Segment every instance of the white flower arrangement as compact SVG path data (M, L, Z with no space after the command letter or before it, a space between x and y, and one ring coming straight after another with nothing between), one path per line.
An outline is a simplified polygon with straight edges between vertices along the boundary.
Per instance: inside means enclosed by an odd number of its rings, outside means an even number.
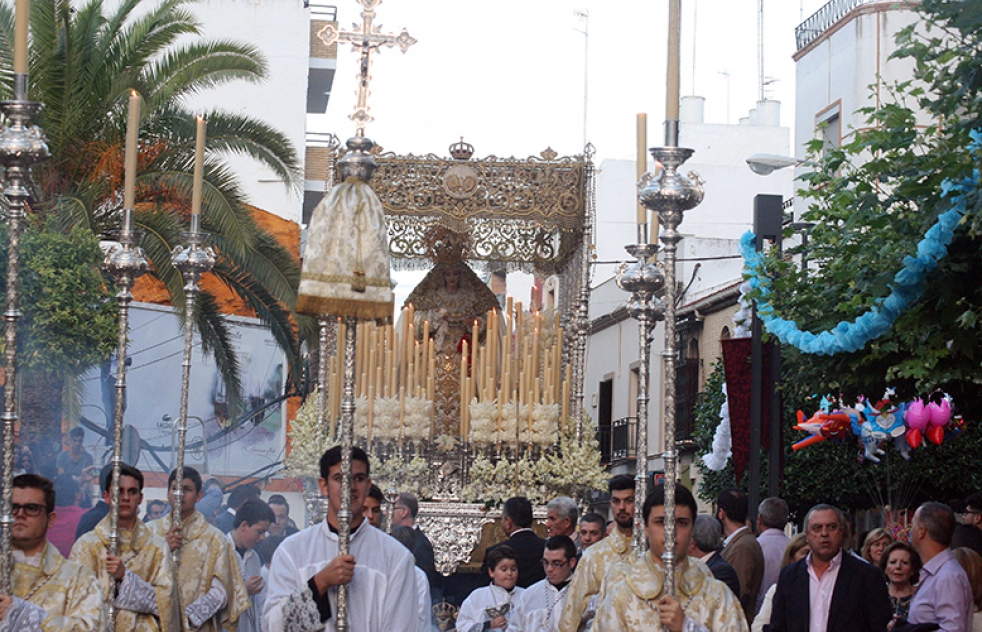
M295 419L289 424L288 435L290 440L291 448L285 459L287 472L292 476L303 478L316 478L320 477L319 466L319 461L324 452L338 443L328 430L319 424L318 417L318 397L316 392L310 395L300 408Z
M497 399L480 403L475 397L471 401L469 409L471 421L470 432L470 440L476 447L484 448L494 444L498 441L497 424Z
M556 443L560 408L559 404L544 404L536 403L533 408L532 416L533 418L533 425L531 435L531 441L536 445L542 447L550 447Z
M443 434L438 437L435 441L437 449L444 452L451 452L455 450L458 444L458 441L456 437L451 435Z
M433 402L424 398L406 397L404 403L405 410L404 423L402 434L404 439L409 441L418 442L428 439L430 435L430 421L432 416Z
M353 429L353 436L357 439L367 437L368 401L366 396L360 396L355 399L355 407Z
M383 441L399 439L399 421L400 409L398 397L376 397L374 404L373 437Z

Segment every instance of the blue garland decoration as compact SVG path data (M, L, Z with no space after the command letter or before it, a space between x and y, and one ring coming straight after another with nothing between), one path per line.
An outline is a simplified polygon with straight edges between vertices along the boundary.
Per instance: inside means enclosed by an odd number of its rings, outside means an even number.
M976 168L972 177L956 182L945 180L941 186L943 196L953 195L951 208L942 214L918 244L916 256L905 256L901 270L897 272L891 284L891 293L854 321L842 321L832 329L818 334L800 329L795 322L777 316L768 298L771 291L765 274L763 254L756 250L754 233L749 231L741 237L741 250L745 263L744 275L752 288L760 292L756 300L758 315L766 330L785 344L789 344L808 354L830 355L861 350L868 342L885 334L892 326L901 313L922 296L926 277L946 255L957 225L967 211L967 194L975 190L980 179L980 172ZM982 131L972 130L970 150L977 151L982 145Z

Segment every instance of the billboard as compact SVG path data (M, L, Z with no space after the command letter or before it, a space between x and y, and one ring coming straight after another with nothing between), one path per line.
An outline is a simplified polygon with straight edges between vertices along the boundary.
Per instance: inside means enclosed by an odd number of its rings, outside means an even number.
M254 411L246 418L230 419L225 389L213 359L203 354L198 335L194 337L188 407L188 426L186 464L213 475L245 476L256 473L265 474L268 468L283 458L285 446L285 402L281 401L285 382L285 358L269 331L254 318L228 317L239 363L246 411ZM175 421L180 412L184 336L179 319L169 307L135 302L130 311L129 365L126 375L127 388L124 421L136 429L145 443L137 466L142 470L168 471L177 461L171 445L176 445ZM93 369L84 377L83 416L110 429L115 397L115 357L101 366Z

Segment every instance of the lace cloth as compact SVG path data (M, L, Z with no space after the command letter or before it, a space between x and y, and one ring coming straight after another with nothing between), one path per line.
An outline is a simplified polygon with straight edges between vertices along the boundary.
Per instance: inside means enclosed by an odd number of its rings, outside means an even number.
M324 629L324 624L310 588L305 584L300 590L290 595L283 607L285 625L285 629L294 632L316 632Z
M15 630L19 632L42 632L42 622L49 616L43 608L14 596L13 602L0 624L0 632L11 632Z

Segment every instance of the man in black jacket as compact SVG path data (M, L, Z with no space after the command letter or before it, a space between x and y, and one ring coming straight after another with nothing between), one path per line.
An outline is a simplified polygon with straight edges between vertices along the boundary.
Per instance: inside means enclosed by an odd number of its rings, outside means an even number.
M704 515L697 517L694 523L690 547L687 555L699 559L707 565L715 578L728 586L738 600L740 596L740 587L738 575L735 570L719 553L722 540L722 528L719 522L713 518Z
M542 565L542 561L545 547L545 540L537 536L532 529L533 517L532 505L525 497L513 497L503 503L501 523L503 529L509 536L508 540L488 548L488 552L502 545L507 545L514 549L518 556L518 579L516 585L525 588L545 578L545 572Z
M882 571L844 551L842 547L845 531L845 520L841 510L821 503L809 510L805 520L805 530L810 552L807 557L782 569L774 596L770 623L764 630L771 632L806 632L817 629L832 632L884 632L892 617L892 611Z

